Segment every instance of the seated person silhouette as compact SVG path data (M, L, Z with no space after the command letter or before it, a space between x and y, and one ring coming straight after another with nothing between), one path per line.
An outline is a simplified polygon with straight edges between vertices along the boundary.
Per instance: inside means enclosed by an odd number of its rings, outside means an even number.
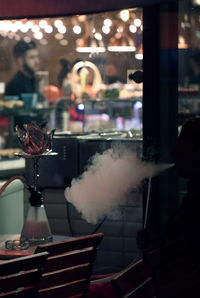
M199 217L200 203L200 132L200 118L197 118L189 120L183 125L176 144L171 152L173 162L178 175L179 176L187 179L187 192L182 201L179 208L175 212L169 219L168 224L168 237L169 241L177 241L185 239L191 249L199 245L198 232L200 225ZM156 247L151 241L155 241L155 243L159 243L154 235L150 234L153 232L146 230L139 231L138 236L138 246L143 250L148 250L148 247Z
M176 146L173 148L172 153L173 160L179 176L188 179L187 192L183 199L181 204L175 213L170 219L168 225L168 236L170 240L176 240L183 239L187 244L187 248L196 253L198 258L199 258L200 241L198 235L200 227L199 213L200 209L200 118L196 118L187 121L183 126L179 137Z

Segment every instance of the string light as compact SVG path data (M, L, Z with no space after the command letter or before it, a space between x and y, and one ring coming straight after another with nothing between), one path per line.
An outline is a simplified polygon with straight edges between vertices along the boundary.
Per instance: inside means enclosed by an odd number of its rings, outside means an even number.
M80 34L81 32L82 31L80 26L76 25L73 27L73 32L76 34Z
M61 26L57 28L59 33L63 34L66 33L67 30L65 26Z
M49 34L53 32L53 27L50 25L49 25L45 27L44 31Z
M140 17L131 11L126 9L116 13L112 20L109 16L103 20L103 26L95 22L97 25L97 31L94 27L93 21L90 21L87 15L74 16L71 20L71 24L72 32L77 35L81 34L83 31L83 35L78 39L76 41L77 46L76 51L80 52L97 53L106 51L106 45L108 51L136 51L133 36L131 38L131 33L141 34L142 29L143 29ZM66 20L62 18L58 19L54 19L46 18L47 19L33 20L29 20L27 19L10 21L8 20L0 21L0 31L1 36L18 39L24 38L26 40L34 38L44 45L48 43L48 39L44 39L44 33L51 34L55 29L54 38L63 46L67 45L70 42L64 38L66 32L67 32L69 19ZM88 22L88 27L82 28L87 25L83 22ZM115 40L115 42L110 43L111 40ZM16 35L18 31L22 31L17 35ZM102 33L109 36L105 37ZM30 31L26 36L25 34L30 30ZM111 25L112 27L112 36L111 33ZM80 27L80 22L82 23Z
M129 28L130 32L135 33L136 33L137 29L138 28L134 25L130 25Z
M108 26L103 26L102 28L102 32L105 34L109 34L110 32L110 27Z
M120 11L120 18L123 19L121 20L125 22L128 21L129 17L129 11L127 10L124 10Z
M110 27L112 25L112 21L109 19L105 19L104 21L104 25L108 27Z
M40 23L39 24L40 28L44 29L48 24L46 20L42 20L38 22Z
M57 27L58 28L63 25L63 22L60 20L55 20L54 24L56 28Z
M137 18L135 19L134 20L134 24L136 27L140 27L141 25L141 20Z

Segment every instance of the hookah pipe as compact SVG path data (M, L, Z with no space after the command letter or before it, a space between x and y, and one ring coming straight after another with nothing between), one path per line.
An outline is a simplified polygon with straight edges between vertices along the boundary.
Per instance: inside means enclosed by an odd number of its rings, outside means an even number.
M148 179L148 180L147 197L145 209L144 220L143 226L143 230L142 241L144 241L145 245L144 243L145 247L147 245L148 247L148 241L149 241L148 237L147 224L148 215L149 207L150 197L151 183L151 179L152 179L151 175ZM146 248L142 248L142 253L144 262L147 263L148 263L148 252Z
M41 205L42 201L42 196L40 192L36 189L27 184L26 179L22 176L14 176L10 178L3 184L3 185L0 189L0 197L9 184L15 180L21 180L21 181L29 191L31 195L29 199L30 203L32 206L36 206Z
M151 181L152 177L149 177L148 182L147 197L145 212L144 221L143 229L146 230L147 225L147 221L149 208L150 195L151 185Z
M0 189L0 196L6 188L12 181L17 180L15 179L21 180L21 181L25 186L26 188L30 188L29 187L24 177L20 176L14 176L12 177L6 181Z

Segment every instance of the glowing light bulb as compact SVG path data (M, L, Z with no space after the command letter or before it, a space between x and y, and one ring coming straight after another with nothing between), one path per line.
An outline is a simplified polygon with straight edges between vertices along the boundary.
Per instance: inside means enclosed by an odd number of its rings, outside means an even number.
M141 25L141 20L137 18L135 19L134 20L134 24L136 27L140 27Z
M40 27L37 25L33 25L32 29L31 27L32 32L34 32L35 33L40 31Z
M27 23L26 21L26 25L30 30L33 26L33 25L32 21L28 21Z
M34 35L35 38L39 40L43 38L43 36L42 32L36 32Z
M81 27L79 25L75 25L73 28L73 32L76 34L80 34L81 32Z
M127 10L123 10L121 11L120 12L120 17L122 20L122 21L126 22L129 18L129 11Z
M102 40L102 35L99 33L95 33L94 36L97 40Z
M57 27L57 28L63 25L63 22L60 20L56 20L54 23L55 27Z
M24 33L28 32L29 29L27 25L26 24L22 24L20 30L22 30L20 31Z
M49 26L45 27L44 31L49 34L53 32L53 27L51 25L47 25Z
M105 19L104 21L104 25L110 27L112 25L112 21L109 19Z
M134 25L130 25L129 28L130 32L135 33L137 31L137 27Z
M108 26L103 26L102 28L102 32L105 34L109 34L110 32L110 27Z
M40 28L44 29L47 25L48 25L46 20L40 20L39 23Z
M66 33L67 30L65 26L61 26L59 27L58 28L58 32L62 34Z

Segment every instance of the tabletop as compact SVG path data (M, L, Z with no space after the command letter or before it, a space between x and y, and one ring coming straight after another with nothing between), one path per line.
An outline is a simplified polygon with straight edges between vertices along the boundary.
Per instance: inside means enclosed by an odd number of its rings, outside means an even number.
M1 260L5 260L23 256L29 255L33 254L37 246L37 245L32 246L32 244L28 249L24 250L9 250L5 248L5 242L8 240L19 240L20 238L20 234L4 234L0 235L0 263L1 261ZM71 238L71 236L63 235L53 235L53 242L58 241L66 240Z

